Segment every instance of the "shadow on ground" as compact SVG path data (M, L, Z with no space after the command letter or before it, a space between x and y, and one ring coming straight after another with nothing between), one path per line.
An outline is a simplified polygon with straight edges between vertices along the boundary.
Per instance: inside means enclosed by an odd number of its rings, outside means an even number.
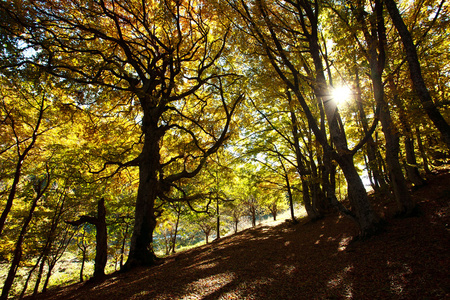
M296 225L283 224L273 227L263 226L246 230L210 244L165 258L163 264L150 268L141 268L125 274L111 275L103 282L95 285L77 284L38 295L38 299L229 299L441 299L450 298L450 236L448 228L450 221L450 173L435 178L428 186L417 191L414 195L420 204L423 214L417 217L402 219L392 219L394 206L392 202L378 203L378 210L386 216L388 225L385 232L366 241L349 243L357 233L354 223L338 215L331 215L315 223L302 222Z

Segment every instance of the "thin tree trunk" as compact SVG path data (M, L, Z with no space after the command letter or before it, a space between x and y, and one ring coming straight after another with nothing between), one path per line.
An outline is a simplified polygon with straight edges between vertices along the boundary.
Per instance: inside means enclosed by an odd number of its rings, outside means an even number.
M46 259L47 259L48 251L49 250L45 249L42 258L39 268L38 273L35 284L33 292L33 296L37 295L39 291L39 288L44 270Z
M178 230L180 216L182 211L177 211L177 218L175 226L175 230L174 235L172 241L172 253L176 253L176 249L175 251L176 246L176 242ZM179 209L181 210L181 208Z
M275 222L277 220L278 210L276 204L273 204L271 212L272 212L273 218Z
M53 269L56 264L56 262L55 262L51 264L49 262L48 265L48 271L43 287L42 291L44 294L47 290L48 285L50 277L51 277Z
M297 221L295 217L294 206L293 197L290 182L288 178L287 174L284 174L285 180L286 182L288 195L289 199L289 203L291 218L294 223L298 222ZM275 216L274 217L275 219Z
M80 270L79 279L80 277L80 282L83 282L84 280L84 274L83 276L84 269L86 258L86 253L87 249L86 249L85 245L83 245L82 254L82 260Z
M28 274L26 281L27 282L25 282L20 295L19 298L20 299L22 299L24 296L28 287L29 282L31 278L32 274L39 264L42 258L42 252L37 261L32 268Z
M216 239L220 239L220 218L219 203L219 199L217 194L216 205Z
M49 280L52 274L52 271L56 264L65 252L65 251L70 243L75 233L75 231L73 231L71 235L69 232L66 227L64 231L62 238L60 238L60 242L53 253L52 252L52 256L49 255L47 259L48 270L45 282L44 283L42 291L43 293L46 292L48 286Z
M42 188L42 184L44 184L44 181L38 180L35 189L36 195L33 200L28 214L24 221L18 239L16 243L12 261L8 274L3 287L1 297L0 295L0 300L7 300L10 291L16 274L20 263L22 258L22 247L25 236L28 226L32 219L34 211L37 206L38 201L40 200L49 185L50 178L47 175L45 187Z
M252 223L252 227L255 227L256 225L256 208L254 207L252 207L251 210Z
M410 71L410 75L413 85L425 111L436 127L440 132L448 148L450 148L450 126L444 118L434 103L423 78L421 68L418 57L416 48L411 35L401 16L396 4L394 0L384 0L387 9L394 25L399 33L401 39L405 50Z
M384 192L388 190L387 184L383 177L382 172L379 167L377 160L376 151L376 145L372 137L370 137L367 142L366 147L369 169L372 172L374 180L375 181L373 187L375 191L379 191ZM367 134L369 127L363 105L361 95L360 82L358 68L356 68L355 72L356 86L357 92L356 90L357 97L356 102L358 109L358 111L364 133Z
M0 217L0 237L2 234L7 217L12 207L15 196L20 178L23 164L29 152L34 146L38 136L38 133L43 116L44 110L44 103L45 99L43 98L40 105L37 122L35 128L34 126L30 144L26 147L22 153L20 153L20 143L16 134L16 143L18 158L14 175L13 183L12 184L5 207ZM15 132L15 122L11 117L11 125L14 132Z
M304 162L305 160L300 148L299 136L299 132L297 118L294 112L291 107L291 102L292 100L290 92L288 90L287 94L290 110L292 126L293 145L295 150L296 163L297 171L298 172L302 182L302 188L303 202L308 216L312 221L322 218L319 212L315 210L312 204L309 191L310 191L308 183L306 177L312 175L308 173ZM292 203L291 208L291 214L293 221L296 221ZM285 173L287 177L286 169L284 170ZM282 165L284 169L284 165L282 164ZM289 196L292 197L292 195Z
M128 234L129 225L130 224L126 223L126 227L125 229L123 238L121 247L120 262L120 269L122 269L123 265L125 251L125 247L126 241Z
M418 126L416 126L416 134L418 145L419 151L421 155L423 162L423 166L425 171L428 175L432 174L432 172L429 167L428 158L427 156L422 142L420 130Z
M406 163L406 167L408 179L412 182L415 187L419 187L424 185L425 183L424 179L423 179L418 170L416 157L414 149L414 140L412 139L408 136L406 136L405 139L405 145Z

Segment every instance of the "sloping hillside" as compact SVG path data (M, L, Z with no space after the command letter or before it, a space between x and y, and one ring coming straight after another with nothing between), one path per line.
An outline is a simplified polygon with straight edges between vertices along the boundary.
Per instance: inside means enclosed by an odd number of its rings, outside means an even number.
M446 172L430 180L428 185L415 192L414 196L420 204L422 215L399 220L392 217L395 206L392 202L378 200L377 207L387 220L386 231L366 241L349 243L357 233L354 224L349 220L338 215L331 215L315 223L302 222L296 226L285 223L273 227L263 226L247 230L205 246L171 256L163 260L160 265L150 268L141 268L125 274L113 274L101 283L76 284L40 295L40 299L258 299L450 299L450 174Z

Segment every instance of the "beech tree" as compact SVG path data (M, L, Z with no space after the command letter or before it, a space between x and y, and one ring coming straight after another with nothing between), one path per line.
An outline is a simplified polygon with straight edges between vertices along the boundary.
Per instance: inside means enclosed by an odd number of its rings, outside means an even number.
M294 203L303 201L309 219L323 218L333 205L357 222L362 238L376 233L382 224L372 208L361 177L366 171L376 195L392 190L400 212L409 215L416 206L409 193L411 186L420 186L433 167L448 160L448 140L445 144L449 116L449 32L448 2L441 0L404 2L388 0L337 1L333 0L164 0L160 1L142 0L24 0L0 2L0 235L0 256L11 265L2 297L10 296L20 280L19 271L27 273L22 293L44 291L53 284L50 279L65 251L76 252L75 230L62 220L75 224L87 221L100 226L94 278L104 274L107 247L122 270L155 263L155 252L165 246L166 253L175 252L176 247L198 242L200 235L220 237L229 221L237 233L241 220L247 219L256 226L259 214L270 211L274 217L288 200L294 221ZM352 100L341 103L333 94L341 82L352 89ZM93 234L83 235L79 246L83 255L96 238ZM95 217L97 199L107 198L107 216L103 207ZM342 204L341 190L347 189L349 209ZM80 275L83 281L84 261L92 259L84 254Z
M106 161L100 170L113 172L127 167L138 166L140 179L135 210L135 221L128 260L124 268L153 263L156 258L151 247L153 231L156 225L155 200L167 199L167 193L172 189L177 189L176 182L184 178L191 178L198 174L211 154L215 153L226 139L232 122L232 117L242 97L237 89L233 88L237 78L231 70L226 70L222 58L225 52L233 51L226 46L230 28L215 16L202 1L163 1L159 2L141 1L48 1L44 2L26 1L19 3L1 3L2 14L14 25L3 29L34 49L34 55L20 63L39 67L47 72L66 81L67 85L83 94L82 86L95 86L103 92L122 93L120 102L108 103L108 99L96 99L96 93L84 96L91 97L92 105L119 107L140 111L136 120L141 125L142 137L138 146L140 154L127 162L120 159ZM174 151L163 141L170 135L175 135L185 142L185 146ZM172 168L175 162L180 168Z
M411 197L403 174L398 155L400 150L398 129L396 131L385 96L384 88L382 80L382 75L385 68L386 60L386 31L382 5L379 0L375 0L373 14L366 18L365 14L369 14L364 9L364 1L359 1L354 9L355 18L360 25L366 42L367 48L362 49L369 63L374 97L376 102L380 108L380 119L385 139L386 151L386 161L390 176L392 188L398 207L399 213L408 215L412 213L415 208L415 204ZM368 22L369 17L376 21ZM363 45L359 41L358 45Z
M353 212L343 207L333 196L334 192L330 193L331 201L347 215L353 218L359 226L362 237L369 236L378 231L380 227L379 218L371 206L361 179L356 169L353 159L354 154L360 149L374 129L377 122L374 122L367 136L355 145L354 149L349 149L345 130L338 110L330 95L330 87L326 81L318 33L321 6L318 1L288 1L284 4L261 1L256 1L251 5L246 1L229 1L230 4L241 17L240 23L244 24L246 32L261 49L268 58L272 67L288 88L292 91L303 110L310 126L328 159L332 157L339 165L343 171L348 184L348 197L352 206ZM316 117L312 110L315 106L306 101L304 89L312 79L310 87L314 94L321 112L321 119ZM325 129L325 116L328 126L331 144L328 140ZM311 66L306 64L308 58L313 62ZM308 53L309 57L304 59L304 53ZM303 68L307 70L307 74L302 73ZM325 164L326 168L331 164Z
M405 50L410 72L410 76L417 94L422 104L424 109L433 123L442 135L443 139L450 149L450 126L435 105L423 78L422 72L415 45L413 40L411 34L405 24L394 0L384 0L384 2L394 25L398 31ZM438 16L441 8L445 1L441 1L438 12L436 13L436 17Z
M93 276L93 280L97 280L101 278L106 274L104 270L107 262L107 237L106 214L105 201L103 197L98 201L97 210L97 215L96 217L85 215L81 216L76 220L71 220L73 221L65 220L66 223L74 226L78 226L82 224L87 223L94 225L96 229L96 250L94 272ZM82 275L80 275L80 279L82 282Z

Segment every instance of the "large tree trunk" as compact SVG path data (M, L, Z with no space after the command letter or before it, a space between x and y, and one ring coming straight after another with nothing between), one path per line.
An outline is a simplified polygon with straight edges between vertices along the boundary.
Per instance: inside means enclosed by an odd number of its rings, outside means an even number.
M153 265L157 258L153 251L152 245L153 239L153 232L157 224L154 206L155 201L160 189L157 175L160 168L160 164L159 141L163 133L158 127L157 122L157 116L152 116L154 112L146 112L144 108L143 131L145 133L144 144L140 157L139 166L139 183L135 209L135 222L131 239L129 256L124 266L123 270L127 270L137 266Z
M378 232L380 228L380 222L379 218L374 211L367 196L367 194L362 181L354 165L353 158L351 155L340 155L337 159L346 179L348 188L348 197L353 210L354 215L360 229L360 234L361 238L366 238Z
M450 149L450 126L436 107L426 86L423 78L419 61L417 54L417 51L410 33L402 18L394 0L383 0L390 15L394 25L399 33L406 52L406 56L409 66L410 72L410 76L417 94L422 104L424 109L436 127L442 135L444 141Z

